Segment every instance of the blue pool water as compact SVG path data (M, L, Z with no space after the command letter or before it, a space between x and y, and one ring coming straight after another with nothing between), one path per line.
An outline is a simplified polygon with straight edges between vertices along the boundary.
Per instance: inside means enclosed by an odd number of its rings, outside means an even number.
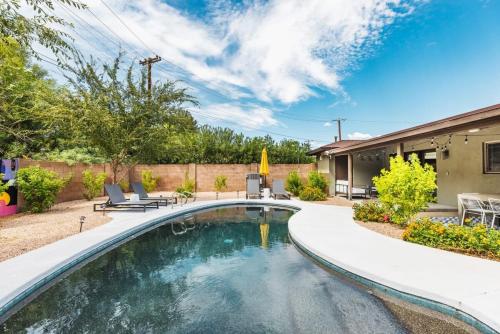
M287 222L293 212L285 209L257 207L229 207L196 213L179 221L163 225L117 247L60 280L8 319L0 328L0 332L59 333L405 333L405 329L379 299L358 286L327 271L299 252L289 240Z

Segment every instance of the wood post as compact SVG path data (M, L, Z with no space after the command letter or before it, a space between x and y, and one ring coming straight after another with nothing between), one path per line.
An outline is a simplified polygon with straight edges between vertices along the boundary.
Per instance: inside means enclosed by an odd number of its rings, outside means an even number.
M397 155L404 157L404 143L400 142L402 143L397 143L396 150Z
M352 200L353 179L353 157L352 153L349 153L348 156L348 199L351 200Z

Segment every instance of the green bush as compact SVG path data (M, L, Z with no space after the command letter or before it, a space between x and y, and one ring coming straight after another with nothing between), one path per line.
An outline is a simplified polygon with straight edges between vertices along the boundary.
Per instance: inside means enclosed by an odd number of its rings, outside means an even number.
M185 173L185 178L181 186L176 189L176 191L177 193L185 195L187 197L192 197L195 190L195 181L189 178L187 173Z
M155 190L156 189L159 178L153 176L152 171L148 170L143 170L141 173L141 180L143 185L146 192L149 193Z
M300 192L303 188L304 186L302 181L297 171L291 171L288 175L286 181L285 189L289 192L293 194L294 196L298 196Z
M326 194L328 191L328 186L329 184L326 178L321 174L317 171L311 171L308 176L308 186L311 187L315 188L320 190Z
M89 169L82 172L82 177L84 189L84 196L87 200L91 200L101 194L107 175L105 172L95 174Z
M129 192L130 186L128 181L124 179L121 179L118 183L119 186L122 191L122 192L126 193Z
M12 184L13 186L13 184L12 180L8 180L10 181L5 183L2 182L4 175L3 173L0 173L0 196L4 191L5 193Z
M226 189L227 189L227 177L224 175L220 175L215 178L215 182L214 185L217 192L221 192Z
M300 191L299 196L300 200L307 201L321 201L326 200L326 193L321 190L317 188L309 186L306 186Z
M422 166L416 154L411 154L409 161L405 161L400 155L390 159L390 170L383 169L380 176L372 178L377 189L379 200L385 208L386 212L392 212L392 217L393 221L401 225L406 225L409 220L419 212L426 208L427 204L434 200L434 192L436 188L436 174L431 165Z
M31 166L19 169L16 176L16 181L19 190L23 195L26 202L27 209L34 213L44 212L54 205L58 194L69 181L72 177L63 178L59 177L56 173L42 168L38 166Z
M390 214L386 212L384 208L379 202L375 201L365 201L360 203L356 203L353 205L354 215L354 219L359 221L368 222L368 221L373 222L387 223L391 222Z
M446 226L440 223L435 223L426 218L415 221L409 224L402 236L404 240L415 243L446 250L455 251L471 254L485 256L492 258L500 259L500 231L489 229L484 224L479 224L473 227L469 227L450 224Z

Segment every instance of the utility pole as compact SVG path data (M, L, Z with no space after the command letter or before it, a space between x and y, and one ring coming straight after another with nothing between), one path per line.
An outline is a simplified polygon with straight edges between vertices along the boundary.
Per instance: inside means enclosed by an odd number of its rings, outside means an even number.
M342 140L342 136L341 123L342 122L346 120L345 118L340 118L340 117L336 119L335 120L333 120L337 122L338 132L338 140L340 141Z
M148 75L148 94L149 98L151 98L152 80L152 64L161 61L161 56L160 58L157 54L155 57L152 57L146 58L139 63L142 65L147 65Z

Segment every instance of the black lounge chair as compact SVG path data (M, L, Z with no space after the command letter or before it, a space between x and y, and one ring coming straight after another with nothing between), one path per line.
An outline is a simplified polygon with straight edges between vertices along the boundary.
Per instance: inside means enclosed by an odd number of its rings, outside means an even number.
M278 197L282 197L286 199L290 199L290 194L285 190L283 180L273 180L272 185L272 195L276 200Z
M115 184L105 184L105 190L109 198L106 203L98 203L94 204L94 211L112 211L137 210L141 210L145 212L147 208L159 208L159 202L155 200L141 200L135 201L127 200L119 186Z
M168 206L169 203L173 204L177 204L177 197L170 196L162 197L164 196L154 197L150 197L146 191L142 183L140 182L135 182L130 184L135 194L139 196L140 200L149 200L158 201L160 205L163 205Z

